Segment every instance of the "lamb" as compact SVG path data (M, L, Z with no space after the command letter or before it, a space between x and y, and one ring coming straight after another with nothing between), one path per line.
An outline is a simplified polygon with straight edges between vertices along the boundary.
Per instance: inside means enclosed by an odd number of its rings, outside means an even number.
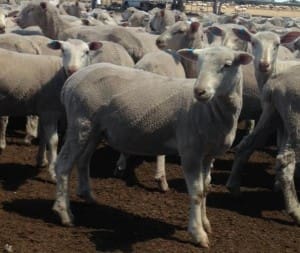
M65 84L61 94L61 100L64 105L68 121L68 126L66 140L58 157L55 169L57 178L57 194L53 209L59 214L63 224L72 225L73 219L69 205L68 188L68 181L73 164L77 165L79 176L79 187L77 193L87 200L93 200L89 184L89 162L92 154L100 140L104 138L108 144L124 153L144 155L174 154L178 152L181 157L186 181L191 199L191 209L189 225L189 230L195 241L205 248L209 246L207 232L211 232L211 227L206 214L206 197L210 180L210 167L213 157L226 151L231 145L235 135L238 117L242 106L242 73L239 67L242 64L247 64L252 60L252 56L244 52L236 52L230 49L221 47L196 50L183 50L177 53L199 62L199 75L197 79L174 79L135 69L103 63L91 65L72 75Z
M56 158L57 135L56 132L57 122L63 111L59 99L60 90L66 79L66 75L62 69L61 59L53 56L47 56L24 54L9 51L0 48L0 61L2 61L2 68L0 82L1 98L0 105L0 116L17 116L38 115L40 120L40 142L37 160L38 166L45 166L47 162L45 155L46 145L49 147L49 171L52 176L54 173L54 162Z
M296 61L281 61L277 59L277 54L280 43L288 43L296 39L300 34L299 32L291 32L281 37L271 32L260 32L254 35L250 34L246 30L242 29L243 30L234 30L237 35L242 39L251 42L253 46L255 73L259 89L262 94L263 113L257 125L252 134L245 138L238 147L235 160L233 165L231 174L226 185L229 190L235 194L240 194L240 182L242 166L248 159L256 147L263 145L271 132L270 127L268 124L271 116L273 118L275 105L276 110L282 110L278 106L291 108L290 114L295 113L290 105L282 105L283 101L287 101L289 95L282 100L278 100L269 94L277 94L277 89L281 97L285 96L283 90L287 90L287 94L293 94L288 89L289 86L285 87L285 82L280 83L283 86L272 90L272 84L268 85L268 81L277 84L281 79L276 80L281 76L286 76L285 74L291 67L300 65L300 62ZM281 164L286 158L284 149L288 141L286 138L286 134L290 134L290 130L285 129L291 127L286 125L291 121L285 119L291 114L282 115L280 111L279 113L283 124L279 125L271 126L273 130L277 130L279 134L278 143L280 152L284 156L279 155L279 164ZM284 180L280 177L286 175L284 167L280 165L277 178L280 181ZM295 211L297 218L299 224L299 212ZM286 199L288 194L284 188L283 189ZM278 120L278 114L273 120ZM281 182L279 186L284 187ZM283 184L287 184L285 180ZM277 181L277 186L279 185Z
M158 48L162 49L166 49L177 50L185 48L204 48L203 35L203 31L201 27L199 22L193 22L190 24L185 21L177 21L174 25L170 26L167 30L158 37L156 41ZM196 67L194 63L186 59L182 59L182 63L184 67L186 74L186 78L195 78L195 73L197 73Z
M45 50L45 45L51 40L42 36L23 36L15 34L9 33L11 34L4 34L0 36L0 48L21 53L37 54L56 55L53 51L48 48ZM38 116L27 116L26 129L26 135L24 139L24 144L30 144L32 140L37 137L38 133L37 128L38 130ZM0 136L0 151L3 151L6 147L6 131L8 123L8 116L3 116L0 120L0 127L1 131ZM39 47L42 46L42 49Z
M143 55L152 51L158 50L155 44L156 36L142 32L137 32L128 28L119 27L104 25L93 27L75 26L61 19L55 8L46 2L42 2L39 4L29 4L22 10L16 21L22 28L34 25L39 25L46 36L53 39L66 40L69 38L83 40L87 42L94 41L103 40L115 42L123 46L134 60L135 62L142 58Z
M163 33L166 30L167 26L171 26L171 25L175 24L175 14L173 11L165 9L163 9L159 11L156 11L154 15L151 19L149 25L151 29L151 31L159 34Z
M79 68L89 63L89 55L85 53L90 50L88 48L84 48L85 52L84 56L79 53L74 57L69 57L69 61L64 60L65 70L59 57L52 56L34 55L18 53L0 49L0 53L3 64L0 81L0 88L2 98L0 102L1 107L0 116L8 115L15 116L38 115L40 122L40 141L37 159L37 166L44 167L49 161L49 172L52 178L55 179L54 167L54 163L56 159L57 139L57 123L60 117L64 113L59 99L61 89L67 77L66 73L71 74ZM98 43L94 42L90 44L90 49L98 49L97 48ZM49 149L48 162L45 155L46 145ZM77 47L77 52L80 52ZM68 54L68 49L65 54Z
M44 35L52 39L58 39L61 32L65 30L73 27L73 24L64 20L59 14L58 9L54 6L50 4L45 2L41 2L40 4L30 3L25 6L19 14L16 19L16 23L22 28L38 25L42 30Z
M3 9L0 8L0 34L5 33L6 25L6 14Z

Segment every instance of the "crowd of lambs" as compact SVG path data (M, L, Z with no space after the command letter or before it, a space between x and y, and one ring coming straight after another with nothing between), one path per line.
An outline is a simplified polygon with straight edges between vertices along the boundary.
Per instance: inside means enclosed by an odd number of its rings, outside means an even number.
M246 120L249 134L235 147L236 155L227 187L233 194L239 194L242 168L255 149L264 145L271 134L276 133L277 148L275 187L283 192L287 213L300 225L300 208L294 183L296 163L299 157L300 127L300 63L297 59L300 39L299 19L246 17L207 14L189 18L182 12L155 8L147 13L131 7L120 15L101 9L88 10L82 3L65 3L56 6L49 2L23 2L19 4L2 4L0 15L0 59L1 63L0 78L0 149L6 149L5 134L9 116L27 116L25 143L30 144L32 139L39 135L39 146L36 164L40 167L49 166L50 177L57 182L56 200L53 208L59 215L63 224L72 225L73 221L68 193L69 177L72 168L75 164L78 171L78 187L77 194L88 201L93 201L89 180L89 162L94 151L101 140L105 140L110 146L121 152L115 173L122 172L126 167L126 160L129 155L142 155L157 156L156 178L162 190L167 191L164 155L179 154L191 202L188 229L194 240L204 247L210 246L207 234L211 232L211 226L206 214L206 199L211 179L210 173L215 158L230 148L234 140L237 126L240 121ZM60 120L67 124L62 148L57 156L58 135L57 131Z

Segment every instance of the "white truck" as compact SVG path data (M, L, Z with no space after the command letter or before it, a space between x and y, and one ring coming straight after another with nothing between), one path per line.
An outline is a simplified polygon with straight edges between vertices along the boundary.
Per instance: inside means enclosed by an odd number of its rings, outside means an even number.
M167 3L172 3L172 0L123 0L123 8L125 9L129 7L133 7L141 9L145 11L147 11L153 9L154 7L165 8Z

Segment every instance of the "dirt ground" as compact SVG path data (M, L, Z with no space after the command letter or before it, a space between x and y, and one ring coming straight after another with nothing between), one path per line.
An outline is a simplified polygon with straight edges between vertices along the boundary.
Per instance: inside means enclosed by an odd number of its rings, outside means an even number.
M208 213L214 232L209 236L211 243L211 250L203 250L193 244L187 232L189 201L178 158L174 157L168 158L167 173L170 189L167 193L160 193L153 178L155 163L154 159L135 157L130 159L128 172L123 179L114 178L112 172L119 154L108 147L102 146L97 150L92 160L91 171L92 187L98 202L97 204L87 204L75 196L76 173L73 173L71 183L71 207L76 218L74 227L64 227L60 225L58 217L51 210L55 194L55 185L49 181L47 170L35 168L36 146L20 146L20 137L13 132L13 137L8 138L9 144L7 148L0 156L0 253L7 243L12 246L14 252L37 252L41 253L56 252L77 252L90 253L95 252L118 253L124 252L151 253L236 252L300 252L300 230L284 212L284 206L281 194L272 192L273 176L272 169L274 162L274 150L269 149L255 153L246 168L243 179L244 193L240 199L233 199L224 187L232 164L233 154L229 153L216 161L212 176L212 191L208 198Z

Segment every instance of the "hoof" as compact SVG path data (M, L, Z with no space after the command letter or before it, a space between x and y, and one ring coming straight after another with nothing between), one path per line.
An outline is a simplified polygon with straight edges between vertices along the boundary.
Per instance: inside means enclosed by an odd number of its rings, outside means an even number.
M237 198L241 196L240 186L232 186L228 184L226 184L226 187L231 194L232 195Z
M23 144L26 145L31 145L34 138L33 136L27 135L26 135L23 141Z
M93 194L89 193L77 193L76 195L80 198L84 200L86 202L90 204L94 204L98 202L97 201L95 197L94 198Z
M165 177L163 176L160 178L156 178L155 180L157 181L159 189L163 192L167 192L169 189L169 187Z
M37 167L40 168L44 168L48 166L48 161L40 161L37 163Z
M60 218L63 225L66 226L70 227L74 226L73 221L73 215L65 209L60 206L59 204L55 203L52 209L53 209L54 212L59 215Z
M300 226L300 206L294 211L289 213L289 214L293 219L298 226Z
M195 244L199 245L204 248L209 248L209 240L207 234L204 232L201 233L191 234L193 241Z
M115 170L114 171L113 175L118 178L123 178L125 174L125 169L124 169L120 166L116 166Z

